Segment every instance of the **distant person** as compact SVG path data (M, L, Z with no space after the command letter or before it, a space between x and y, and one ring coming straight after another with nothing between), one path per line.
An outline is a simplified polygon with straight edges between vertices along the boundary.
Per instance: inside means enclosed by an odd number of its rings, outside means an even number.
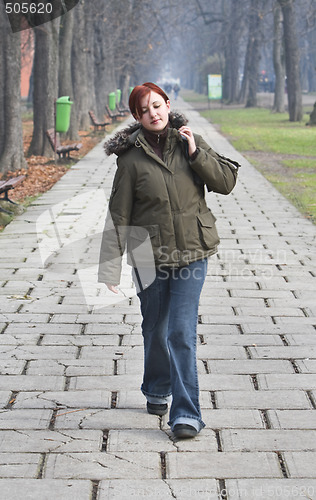
M180 90L180 87L178 83L176 83L173 88L174 93L174 97L176 101L177 100L178 94Z
M210 191L227 195L235 186L239 164L215 153L201 137L193 133L184 116L171 112L169 98L163 90L151 82L134 87L129 100L129 107L137 123L120 132L104 146L107 154L116 153L118 166L114 180L109 205L109 211L115 230L104 232L101 247L99 274L99 281L105 283L111 292L118 293L117 287L120 281L121 258L127 240L127 245L132 245L124 228L132 227L131 233L135 233L144 228L151 241L155 263L153 282L149 285L145 282L140 283L143 262L135 263L133 274L141 306L144 349L144 371L141 389L147 400L147 413L162 416L168 412L168 403L172 400L168 422L176 439L194 438L205 425L202 419L199 402L199 389L196 356L198 307L200 294L206 277L208 257L216 253L219 240L215 225L215 218L206 204L204 196L204 185Z

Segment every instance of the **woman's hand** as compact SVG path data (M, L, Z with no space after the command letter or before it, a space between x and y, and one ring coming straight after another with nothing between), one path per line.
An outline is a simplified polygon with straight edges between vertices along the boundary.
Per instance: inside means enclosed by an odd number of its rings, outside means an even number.
M116 285L106 284L107 288L112 292L116 294L118 294L119 293L116 287L118 286Z
M194 154L197 148L192 130L188 127L186 126L182 126L179 130L180 134L188 141L188 152L190 157Z

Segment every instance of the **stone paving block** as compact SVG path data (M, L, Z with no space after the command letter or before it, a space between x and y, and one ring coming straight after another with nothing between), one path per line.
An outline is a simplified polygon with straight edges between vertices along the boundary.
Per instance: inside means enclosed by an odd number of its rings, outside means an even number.
M311 405L306 394L301 391L295 390L254 391L217 391L216 396L219 409L220 408L246 408L269 409L310 409Z
M316 346L284 346L262 347L250 347L249 350L252 357L258 359L262 358L277 359L298 359L311 358L316 359Z
M86 323L101 323L105 324L108 323L119 323L117 324L123 323L124 317L124 313L117 314L109 312L110 313L101 312L103 313L97 314L78 314L77 322L85 324ZM128 314L127 316L126 314L125 323L130 323L127 319Z
M7 405L10 399L11 395L11 391L0 391L0 408L5 408Z
M136 450L144 453L166 451L176 451L176 449L166 433L160 430L144 430L140 429L126 430L110 430L107 443L107 453L125 452L123 451L132 452ZM216 450L216 438L214 445Z
M44 323L44 324L48 322L49 320L49 315L47 314L30 314L21 312L16 314L12 313L5 313L7 314L0 313L0 322L19 323L31 324Z
M174 496L174 498L178 498L182 500L196 499L207 500L218 500L220 497L220 488L218 484L215 479L170 479L165 481L169 486Z
M20 409L12 408L14 409L0 411L0 429L37 429L39 430L44 429L48 429L52 416L52 411L48 409Z
M269 325L273 325L272 319L269 315L247 316L236 315L226 316L208 315L204 314L206 315L201 315L201 322L205 324L216 324L214 325L220 324L237 325L247 323L260 323L260 325L264 324ZM301 319L306 319L305 317Z
M213 334L218 335L233 335L240 334L240 332L237 325L225 324L198 324L197 327L197 334L200 335L209 335Z
M131 360L119 359L117 362L117 374L120 375L128 374L133 375L139 374L143 372L143 366L144 364L143 359L137 360ZM205 373L205 369L203 364L203 373Z
M236 308L236 313L240 316L270 316L276 317L280 316L295 317L304 317L304 314L302 310L298 308L290 307L276 308L278 307L260 307L262 308L254 307L240 307Z
M299 451L303 449L306 451L316 451L316 430L296 430L267 429L253 430L241 429L227 430L221 430L221 438L223 451L237 451L241 450L246 451Z
M299 369L302 373L312 373L316 374L316 359L304 359L300 360L296 360L296 363Z
M107 358L114 359L130 359L132 360L141 358L143 354L143 347L141 346L96 346L84 346L81 351L80 359L103 359Z
M140 499L152 498L152 500L165 499L170 499L175 498L172 487L170 487L166 481L161 479L147 479L139 479L123 480L118 479L114 480L104 480L100 482L98 500L103 500ZM181 498L187 498L186 496Z
M35 324L27 325L11 323L7 326L6 333L12 335L21 334L30 335L28 334L51 335L61 335L65 334L72 335L80 335L82 326L74 324L51 324L53 323Z
M283 454L290 476L294 478L306 478L315 479L315 452L305 451L297 451L295 452L286 452Z
M119 346L119 337L114 335L100 335L96 336L88 335L45 335L40 345L71 345L79 347L86 346Z
M85 335L112 335L110 334L117 335L130 335L134 328L130 325L125 324L109 323L104 323L100 324L96 323L88 323L85 330Z
M126 391L120 390L117 394L116 408L144 408L145 410L146 404L146 400L144 396L139 389L137 390L130 389ZM141 385L140 381L138 387Z
M53 409L61 407L64 408L109 408L111 403L110 404L111 395L109 391L103 390L92 390L82 391L67 391L53 392L49 391L45 392L22 392L17 395L15 404L15 408L31 408L35 409L42 408Z
M69 389L72 390L84 390L93 389L97 390L99 389L116 391L132 389L136 387L139 387L142 381L142 373L137 375L120 375L98 376L88 376L72 377L70 382Z
M312 316L302 316L304 317L296 316L291 316L293 317L287 316L275 316L274 319L276 323L282 325L286 325L291 324L296 325L298 331L299 330L306 325L315 325L315 317L314 315Z
M7 313L16 313L20 306L23 305L23 295L16 295L8 296L0 295L0 306L2 313L6 314ZM3 271L1 268L1 272Z
M50 324L55 324L61 323L65 324L82 323L86 323L89 321L82 322L78 321L78 314L54 314L52 318L50 320Z
M247 359L247 355L245 351L242 347L238 346L223 346L201 345L197 344L197 355L199 359L207 360L208 359Z
M191 477L193 479L202 478L243 478L248 477L265 478L263 477L275 478L282 477L281 472L276 454L272 453L256 452L219 452L215 453L209 452L201 452L197 453L191 452L184 452L182 453L167 453L167 478L178 479Z
M289 360L279 360L247 359L245 360L208 360L208 367L210 373L237 374L256 374L273 373L271 374L280 373L293 374L293 367Z
M251 298L256 297L264 299L269 299L278 298L286 300L288 299L292 299L294 294L289 290L275 289L271 288L271 290L249 290L241 289L243 290L235 289L231 290L231 296L238 298Z
M314 334L300 334L286 335L286 339L289 344L292 345L311 345L316 344L316 336L314 331Z
M77 348L72 346L40 346L26 345L22 347L8 346L3 346L0 353L0 359L11 357L15 359L31 360L36 359L58 359L62 357L65 358L75 358L77 353Z
M47 299L42 299L32 303L24 304L23 311L25 313L45 313L62 315L63 314L78 314L78 305L67 305L55 303L55 304L50 301L45 300ZM80 309L84 309L86 304L83 304Z
M316 430L316 413L314 409L312 410L269 410L268 414L270 422L273 428L280 429L311 429Z
M9 431L0 431L0 443L2 452L39 453L53 453L86 452L96 452L101 451L103 435L102 431L92 430L63 430L59 431L43 430L27 430Z
M74 478L79 479L88 479L92 477L96 480L109 479L133 479L137 477L144 479L152 478L157 479L161 479L160 458L159 453L122 452L110 453L84 453L52 454L48 456L44 477L50 479L70 479Z
M21 374L24 369L25 365L25 361L21 360L16 360L12 358L11 358L7 360L3 359L0 360L0 374L3 375L17 375Z
M54 480L22 479L11 479L0 479L0 484L1 498L4 500L52 500L56 499L69 500L88 500L91 498L92 490L92 485L90 481L78 480L79 481L63 480Z
M40 391L57 390L62 390L65 382L64 377L56 376L44 376L40 377L28 375L0 375L0 389L4 390L9 389L12 391L30 391L35 390Z
M233 429L238 428L263 428L264 424L263 419L258 410L246 409L228 409L203 409L203 420L208 428L217 429L222 429L229 428Z
M276 374L258 375L257 379L260 390L271 390L280 389L280 390L287 389L285 390L291 389L312 390L316 389L316 379L315 374L305 374L296 373L292 374Z
M66 376L66 362L63 362L55 360L35 360L33 361L29 361L28 363L26 372L27 376L40 376L38 375L45 376L55 376L59 375L62 376Z
M5 333L3 333L0 337L0 345L12 345L16 346L31 345L37 345L38 342L40 338L40 335L38 334L31 333L26 336L25 334L17 334L13 335Z
M33 453L4 453L0 452L0 478L36 478L37 476L41 459L41 455Z
M223 345L232 346L236 345L245 346L268 345L284 345L280 337L276 335L263 335L265 334L257 335L253 334L253 335L242 334L237 334L224 335L208 334L203 334L203 344L209 344L213 346L218 345Z
M123 336L121 344L123 346L134 346L138 345L139 346L143 346L143 337L141 333L141 332L138 334L128 334Z
M291 479L288 478L284 479L230 479L225 481L226 491L228 500L247 500L251 499L256 500L265 500L269 498L284 500L313 499L316 493L316 480L310 479Z
M55 420L55 429L104 429L120 429L124 430L129 429L139 429L143 430L150 429L159 429L160 425L160 421L158 417L147 413L144 403L142 408L134 409L117 409L87 409L71 412L67 412L60 410Z
M290 324L292 323L284 324L271 324L267 325L263 324L255 324L250 322L246 323L242 322L242 327L244 334L263 334L272 335L297 334L311 334L315 331L312 325L300 324Z
M225 391L226 390L247 390L252 391L253 387L250 377L246 375L239 375L231 374L233 375L221 374L216 374L210 373L210 374L199 375L199 384L200 390L216 391L219 390Z

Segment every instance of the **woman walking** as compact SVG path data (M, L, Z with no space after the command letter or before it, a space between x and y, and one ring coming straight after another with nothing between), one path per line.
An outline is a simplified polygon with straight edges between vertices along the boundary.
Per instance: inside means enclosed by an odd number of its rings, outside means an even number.
M194 438L205 425L201 416L196 355L196 334L199 299L207 271L207 258L216 252L219 239L215 225L215 218L207 206L204 197L204 188L222 194L229 194L235 185L239 164L215 153L199 135L193 134L184 116L170 111L170 100L163 90L151 82L134 87L129 100L129 106L136 123L119 133L104 146L107 154L116 153L118 166L109 203L109 217L115 228L111 231L105 231L102 239L99 272L99 281L104 282L112 292L117 293L117 286L120 281L120 261L126 245L132 262L134 280L136 284L141 307L144 348L144 374L141 389L147 400L147 410L149 414L162 415L168 413L168 404L171 400L169 423L175 439ZM145 278L146 258L134 260L133 251L147 236L150 240L154 259L155 275L151 282Z

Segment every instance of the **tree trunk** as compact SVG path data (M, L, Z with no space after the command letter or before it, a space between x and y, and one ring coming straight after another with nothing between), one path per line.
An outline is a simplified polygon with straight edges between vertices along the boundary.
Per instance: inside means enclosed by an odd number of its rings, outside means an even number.
M35 34L34 74L33 110L34 116L33 118L34 122L33 135L28 154L31 155L37 155L52 156L52 150L46 137L46 130L50 128L54 127L54 104L55 100L58 96L58 57L59 35L60 18L56 19L41 26L34 28Z
M17 170L26 166L23 150L23 141L21 111L21 92L20 88L21 74L21 48L20 33L12 33L3 11L3 5L1 2L0 9L0 172L5 173L10 170Z
M58 77L59 79L58 96L69 96L73 102L71 112L70 126L66 136L70 139L77 140L78 138L78 129L77 114L76 110L77 104L74 98L72 79L72 45L73 39L74 17L74 10L70 10L67 14L63 15L61 19L60 29L59 50L59 70Z
M295 19L294 0L278 0L282 10L284 22L285 61L287 81L288 102L289 110L289 117L290 121L301 121L303 116L302 101L300 78L299 55Z
M249 58L250 64L247 70L248 72L249 86L246 107L257 107L257 95L259 71L260 53L260 48L262 36L261 29L261 25L263 17L263 10L262 0L251 0L250 10L249 31L249 42L248 42L250 54Z
M274 98L273 111L279 113L283 113L285 108L284 109L285 91L285 76L284 53L283 39L282 20L282 13L280 5L277 2L274 7L274 32L273 55L273 60L275 75L275 85Z
M224 53L225 63L224 62L223 81L223 99L229 103L236 102L238 98L239 84L239 55L240 36L243 29L242 14L242 0L236 0L233 2L229 2L228 6L226 6L226 2L223 3L223 17L225 21L223 25ZM230 13L224 11L226 10Z
M103 114L105 110L105 106L108 102L108 96L109 92L115 92L117 87L115 79L115 71L114 54L115 48L113 44L113 34L110 30L108 25L101 19L96 20L94 27L94 56L95 66L94 83L96 99L96 113L98 116Z
M73 34L72 55L72 77L74 96L74 100L76 104L75 111L77 115L76 119L77 121L79 130L85 130L89 128L90 121L88 115L89 107L89 103L94 101L94 98L90 96L94 94L94 88L89 85L90 78L88 72L88 64L87 59L91 53L92 41L89 42L89 38L90 32L87 20L84 12L85 2L81 0L74 10L75 22L75 29Z

